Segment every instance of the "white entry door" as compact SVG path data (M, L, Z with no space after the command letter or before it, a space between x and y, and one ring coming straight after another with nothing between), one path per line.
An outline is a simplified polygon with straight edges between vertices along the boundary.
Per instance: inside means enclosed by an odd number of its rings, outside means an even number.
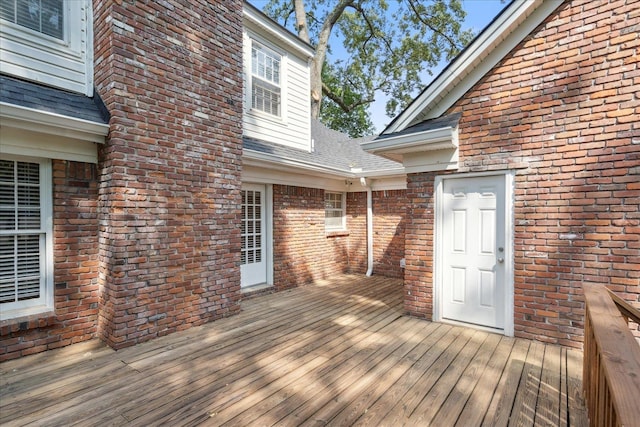
M506 243L505 228L505 175L448 179L444 179L442 190L442 201L440 213L441 228L440 245L442 264L440 275L441 303L441 319L467 323L495 329L505 330L505 278Z
M246 287L267 282L267 258L265 248L266 241L265 234L266 220L265 222L266 189L264 185L248 184L242 186L242 214L241 237L241 287Z

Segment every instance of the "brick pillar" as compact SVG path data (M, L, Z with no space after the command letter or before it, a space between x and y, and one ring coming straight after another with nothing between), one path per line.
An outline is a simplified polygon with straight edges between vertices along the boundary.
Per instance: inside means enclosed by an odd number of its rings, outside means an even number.
M95 83L111 115L109 139L100 152L99 225L100 304L98 333L111 347L120 348L196 325L237 312L240 293L240 206L242 131L242 0L215 1L181 0L152 1L94 0Z

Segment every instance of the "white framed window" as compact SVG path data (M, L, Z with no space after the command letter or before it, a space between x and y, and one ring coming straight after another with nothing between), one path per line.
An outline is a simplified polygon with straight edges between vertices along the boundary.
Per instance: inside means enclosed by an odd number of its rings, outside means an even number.
M0 4L0 17L10 22L57 39L64 40L64 0L3 0Z
M1 156L0 161L0 319L3 320L53 310L52 213L52 202L51 165L49 160Z
M251 108L278 117L282 117L282 90L281 86L282 70L282 56L252 39L251 46Z
M325 192L325 229L330 231L333 230L346 230L346 200L345 193L333 192Z

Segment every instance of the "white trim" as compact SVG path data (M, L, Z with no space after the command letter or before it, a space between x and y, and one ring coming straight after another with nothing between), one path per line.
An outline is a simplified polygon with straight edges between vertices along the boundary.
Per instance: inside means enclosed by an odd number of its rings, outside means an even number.
M3 126L0 129L0 154L8 154L44 158L56 159L92 163L98 163L98 152L96 143L44 133L35 132L19 128Z
M361 144L364 150L381 155L390 159L402 162L406 173L415 173L448 170L454 170L459 168L458 127L445 126L440 128L394 136Z
M249 23L256 27L261 33L268 34L270 39L280 42L286 50L304 58L310 58L314 56L315 51L312 47L260 12L253 6L245 2L243 5L243 15L245 22L245 26Z
M488 27L407 107L383 132L383 134L394 133L403 130L415 123L442 115L497 64L501 60L554 11L562 2L558 0L514 0L496 20Z
M262 218L264 227L263 236L263 244L265 268L265 278L266 282L252 285L241 286L241 290L245 292L259 289L264 287L273 286L274 282L274 258L273 235L273 187L271 184L252 182L242 182L241 190L264 190L264 194Z
M247 164L251 165L253 160L255 160L278 167L282 170L291 170L291 168L298 168L307 173L314 172L320 172L324 175L332 175L340 177L356 177L356 174L340 169L312 162L308 162L276 155L264 153L247 149L243 149L243 160L250 160Z
M505 222L504 226L505 238L504 246L505 252L505 309L504 313L505 319L505 325L503 330L489 328L479 329L502 332L506 336L514 336L514 288L515 284L514 275L514 190L513 190L515 171L509 170L505 171L497 171L473 173L441 175L436 176L434 183L435 209L435 223L433 239L434 254L433 289L433 321L442 322L442 277L443 261L441 237L443 232L441 219L444 213L442 204L444 180L464 179L478 177L503 176L505 181Z
M347 230L346 223L346 215L347 209L346 196L346 192L342 191L342 192L337 191L325 190L323 200L325 207L324 211L325 213L325 232L345 231ZM326 196L329 194L340 195L341 201L341 205L340 209L341 215L341 226L327 226L326 221L327 217L326 215L327 211L326 204ZM335 212L339 210L335 209L331 210Z
M266 241L265 246L266 254L265 254L267 263L266 270L267 268L266 275L267 285L272 286L274 285L274 254L273 223L273 184L265 184L265 210L264 214L265 228L265 237Z
M368 142L362 143L361 147L365 150L372 153L409 153L427 151L432 151L446 149L454 149L458 147L458 135L457 127L451 127L450 126L440 128L379 139Z
M0 101L0 126L7 126L61 136L98 143L105 143L105 138L109 131L109 125L71 117L59 114L21 106Z

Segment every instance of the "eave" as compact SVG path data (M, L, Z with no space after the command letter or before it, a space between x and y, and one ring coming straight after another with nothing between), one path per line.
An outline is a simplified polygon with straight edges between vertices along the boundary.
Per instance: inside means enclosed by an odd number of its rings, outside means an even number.
M104 143L109 130L109 125L72 117L21 106L4 102L0 102L0 126L5 127L10 127L59 136L85 141L97 143Z

